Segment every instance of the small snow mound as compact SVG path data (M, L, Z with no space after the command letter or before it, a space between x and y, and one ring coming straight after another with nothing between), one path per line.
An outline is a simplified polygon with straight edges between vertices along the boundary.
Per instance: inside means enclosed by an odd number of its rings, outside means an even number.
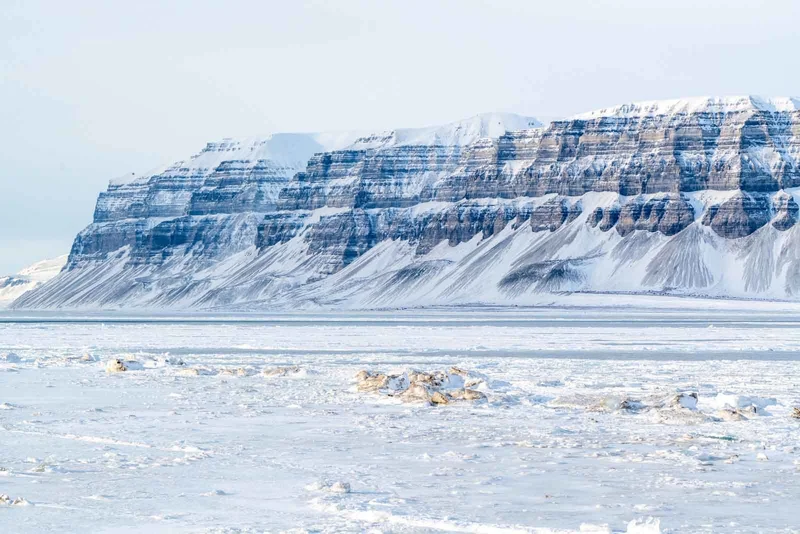
M777 400L774 398L770 398L740 395L726 392L718 394L713 398L709 399L707 402L709 406L718 410L730 409L753 413L762 413L767 407L777 405Z
M582 523L579 528L579 533L596 534L610 534L613 532L607 524L602 525L598 525L587 523Z
M181 376L212 376L217 374L213 369L205 367L199 366L201 367L190 367L179 369L176 373L176 375Z
M251 376L256 373L253 369L244 367L239 367L237 368L228 368L220 370L220 375L224 376L241 377L246 377Z
M651 408L640 400L622 394L614 395L590 395L579 393L575 393L557 397L548 401L548 405L553 408L582 409L592 412L618 412L637 413Z
M672 404L674 407L678 407L687 409L692 410L696 410L698 402L698 394L695 392L690 392L688 393L680 393L675 396L672 400Z
M144 366L146 368L162 368L175 366L177 367L181 367L185 366L185 362L181 358L170 357L166 355L153 358L145 363Z
M721 420L730 422L743 421L747 420L747 418L741 410L728 407L717 411L716 415Z
M207 497L220 496L226 496L230 494L228 493L223 490L219 489L216 489L211 491L207 492L201 494L201 496Z
M349 482L337 481L332 483L327 481L318 481L304 487L308 491L318 491L339 494L346 494L351 492L351 486Z
M351 487L349 483L345 482L338 481L330 486L329 491L332 493L346 494L351 492Z
M659 519L651 517L640 519L636 519L629 522L626 530L626 534L661 534L660 523Z
M120 359L112 359L107 362L105 366L105 371L108 373L113 373L124 372L128 370L128 369L124 361Z
M105 365L105 371L108 373L114 373L130 371L137 371L144 370L144 365L135 360L124 360L120 358L116 358L107 361Z
M304 378L315 373L299 366L283 366L279 367L267 368L262 371L263 376L270 378L275 377Z
M12 500L7 494L0 494L0 505L17 506L29 506L30 502L23 498L19 497Z

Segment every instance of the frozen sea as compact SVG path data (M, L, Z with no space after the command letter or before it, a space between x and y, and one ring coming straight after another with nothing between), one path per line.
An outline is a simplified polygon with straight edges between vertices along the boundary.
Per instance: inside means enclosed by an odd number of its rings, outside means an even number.
M677 302L665 307L413 310L363 313L305 313L274 315L85 315L7 313L0 315L0 490L10 501L0 505L0 531L12 533L67 532L214 532L638 532L800 532L800 420L790 417L800 400L800 310L782 306L735 304L693 308ZM357 391L353 378L358 371L446 370L453 365L481 376L486 400L438 406L403 403L395 397ZM131 362L129 372L106 373L106 361L117 358ZM698 394L696 407L670 404L679 394ZM264 371L283 366L298 367L284 376L266 376ZM331 491L335 482L350 484L350 493Z

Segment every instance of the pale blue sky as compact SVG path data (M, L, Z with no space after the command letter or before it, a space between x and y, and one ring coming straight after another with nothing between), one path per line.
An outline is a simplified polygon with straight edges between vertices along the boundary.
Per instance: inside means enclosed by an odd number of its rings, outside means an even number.
M718 94L797 95L800 91L800 73L795 65L800 43L800 5L791 1L587 1L479 0L178 1L123 2L2 0L0 19L0 273L12 272L33 261L67 252L75 234L90 221L96 196L111 177L144 170L196 152L207 140L280 131L312 131L338 129L374 129L442 123L486 111L510 111L542 117L558 117L627 101Z

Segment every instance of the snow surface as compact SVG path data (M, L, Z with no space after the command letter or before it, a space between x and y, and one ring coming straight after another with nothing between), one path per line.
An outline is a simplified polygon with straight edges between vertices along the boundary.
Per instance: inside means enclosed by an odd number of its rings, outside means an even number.
M53 278L58 274L67 262L68 255L63 255L52 259L40 261L24 268L15 275L4 277L0 277L0 308L5 307L26 292Z
M571 119L588 120L603 117L614 117L629 118L633 117L699 113L705 112L712 113L726 113L748 111L797 111L800 107L800 98L794 97L768 97L752 96L731 96L725 97L711 96L638 102L619 105L574 115Z
M170 171L184 174L211 173L223 162L237 160L246 161L254 165L260 161L269 160L276 166L290 169L290 174L304 170L309 159L317 153L346 149L359 150L407 145L431 145L466 146L482 138L495 138L507 132L544 126L536 118L496 112L480 114L470 118L443 125L421 128L407 128L378 133L359 131L347 131L312 133L278 133L261 137L225 138L218 142L208 143L204 150L188 159L155 168L141 175L127 174L111 180L109 185L118 187L134 183L144 183L154 176Z
M397 129L363 137L355 141L349 148L358 150L384 148L392 146L421 145L454 146L466 146L485 138L498 138L507 132L542 127L543 123L532 117L527 117L509 113L483 113L470 118L443 125L429 127Z
M218 142L208 143L202 151L187 160L183 160L153 169L141 175L129 174L111 180L110 184L114 186L145 182L154 176L169 171L179 170L185 174L191 171L204 171L210 174L223 162L238 160L246 161L253 165L260 161L269 160L276 166L289 168L295 172L305 169L308 160L316 153L342 149L366 133L359 131L343 131L341 132L307 133L279 133L262 137L232 138L225 138Z
M716 310L699 301L638 298L616 308L509 308L272 315L178 316L0 315L0 494L0 523L15 533L58 531L87 532L568 532L793 532L800 526L796 512L800 490L800 422L789 415L800 402L795 379L800 371L800 324L785 304L725 302ZM440 370L453 365L485 376L485 402L434 407L407 404L353 387L357 371ZM732 405L762 407L739 421L722 420L717 410ZM106 361L119 358L129 371L106 373ZM699 403L680 402L697 393Z

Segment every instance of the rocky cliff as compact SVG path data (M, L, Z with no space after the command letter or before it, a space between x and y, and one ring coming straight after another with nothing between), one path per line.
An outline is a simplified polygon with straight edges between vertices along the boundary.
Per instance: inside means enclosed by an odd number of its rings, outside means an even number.
M17 300L15 307L117 307L266 309L316 305L360 307L474 303L527 303L542 293L571 291L648 292L766 298L796 298L800 292L800 263L797 196L800 186L800 113L797 100L739 97L690 99L630 104L583 114L542 127L533 119L504 114L485 115L444 126L366 134L274 136L268 139L211 144L195 158L134 180L111 184L98 200L94 223L76 237L67 267L56 279Z

